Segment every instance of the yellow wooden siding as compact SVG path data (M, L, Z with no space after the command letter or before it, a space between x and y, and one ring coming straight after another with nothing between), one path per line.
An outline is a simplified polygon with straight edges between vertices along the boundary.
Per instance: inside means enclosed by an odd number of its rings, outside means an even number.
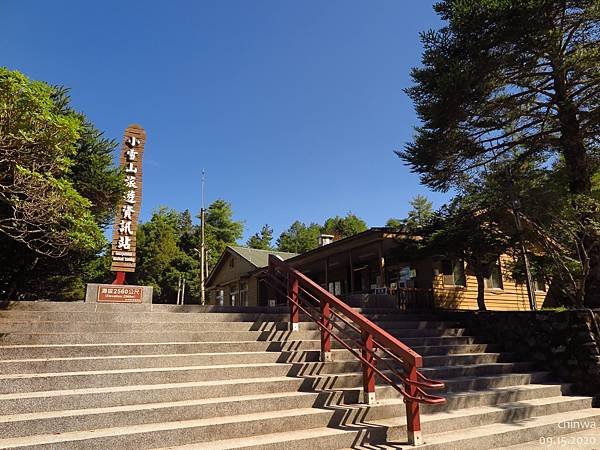
M475 276L470 273L468 266L465 267L466 279L466 287L456 287L443 284L443 276L441 272L434 276L433 283L433 288L437 306L444 308L473 310L478 309L477 302L477 281ZM485 302L487 309L494 310L529 310L529 303L526 286L523 284L517 284L512 280L506 278L506 262L510 261L510 257L506 255L501 256L502 289L485 289ZM541 308L546 296L546 292L542 292L536 291L536 303L538 308Z

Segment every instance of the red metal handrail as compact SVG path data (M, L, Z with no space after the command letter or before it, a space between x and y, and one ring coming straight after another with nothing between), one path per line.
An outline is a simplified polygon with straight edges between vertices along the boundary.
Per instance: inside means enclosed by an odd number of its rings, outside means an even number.
M363 368L363 385L366 403L372 403L375 399L375 376L377 375L403 395L407 410L407 427L409 442L414 445L422 444L419 410L419 403L440 404L445 402L445 398L429 394L422 389L440 389L444 387L444 383L431 380L417 371L423 364L422 357L402 342L336 297L296 269L290 266L274 255L269 255L269 263L270 289L278 291L285 296L290 306L290 322L293 330L298 330L300 310L316 322L321 331L321 342L322 360L330 361L331 337L361 361ZM333 316L342 321L361 336L360 342L350 337L360 347L360 351L354 350L348 343L333 332L333 328L343 331L341 327L331 320ZM375 353L380 350L404 367L406 373L400 373L385 360ZM401 380L402 387L385 373L377 368L377 360L384 362L393 376ZM302 298L307 296L318 304L320 314L311 313L308 300L303 304Z

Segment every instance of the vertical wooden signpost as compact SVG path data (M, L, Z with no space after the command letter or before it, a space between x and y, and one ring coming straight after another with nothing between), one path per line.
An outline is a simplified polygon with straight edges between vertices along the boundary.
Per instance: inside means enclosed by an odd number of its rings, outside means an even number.
M112 244L111 270L117 274L113 284L125 284L125 273L134 272L136 265L136 234L141 203L142 185L142 161L146 136L144 129L138 125L131 125L126 129L123 139L120 158L120 164L125 173L125 194L118 207L113 231Z
M86 295L86 302L129 303L152 303L152 287L126 285L126 273L135 272L136 262L136 234L141 205L142 185L142 161L146 139L146 133L141 126L134 124L126 128L122 143L120 157L120 164L124 172L125 193L118 206L112 235L111 258L111 271L115 273L115 278L112 285L88 284Z

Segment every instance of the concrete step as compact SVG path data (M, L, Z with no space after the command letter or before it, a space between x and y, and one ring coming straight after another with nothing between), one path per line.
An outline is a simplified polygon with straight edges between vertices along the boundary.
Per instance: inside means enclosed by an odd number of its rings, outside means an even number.
M334 411L314 408L300 408L291 410L202 419L143 424L135 426L99 429L53 434L48 434L4 439L0 439L0 448L54 448L69 449L74 448L83 449L104 449L116 446L122 449L131 449L150 448L211 441L215 436L224 437L248 437L288 429L300 429L307 430L324 426L334 417Z
M378 380L376 405L357 404L362 398L361 363L337 342L333 341L332 362L320 362L320 334L316 323L302 321L298 332L288 331L288 309L202 307L195 305L131 305L31 302L0 311L0 448L103 449L113 446L129 449L165 447L293 449L300 448L400 448L398 442L406 439L405 406L396 389ZM366 314L424 357L423 374L447 385L441 392L447 399L446 405L421 405L421 421L428 448L488 448L503 441L488 438L492 434L502 439L511 429L517 443L532 441L560 417L600 417L600 410L591 410L591 398L570 396L570 385L552 384L549 372L535 371L532 362L512 362L514 355L499 352L500 347L468 335L462 327L440 315L424 313L404 314L394 310L369 310ZM512 426L497 433L492 427Z
M288 320L275 322L271 321L225 321L221 322L177 321L148 321L132 322L68 321L32 320L18 319L4 320L0 322L0 333L55 333L59 332L70 333L127 332L151 332L157 330L166 331L193 331L197 332L218 331L265 331L288 330L290 326ZM376 323L386 330L408 330L412 331L421 330L442 330L460 328L457 323L449 322L419 321L386 321ZM301 322L300 331L316 331L320 329L315 322ZM339 324L346 330L351 329L346 324Z
M41 434L61 433L112 427L115 423L124 426L208 418L304 408L310 408L321 405L325 400L319 400L323 395L315 393L285 392L232 397L186 400L177 401L93 408L86 404L86 409L70 409L6 415L0 416L0 436L5 438Z
M445 388L437 393L444 395L451 392L459 392L471 390L483 390L498 387L502 387L520 385L534 383L544 383L550 380L549 372L541 372L521 373L512 373L471 377L460 377L445 379L435 378L445 383ZM305 390L325 390L349 388L356 388L362 386L362 374L358 373L344 373L346 374L324 375L315 375L305 376L306 382L301 386ZM378 381L377 384L384 386L383 382Z
M506 362L512 361L514 357L513 353L503 352L505 353L493 352L486 353L464 353L466 354L455 353L444 355L423 356L424 367L461 365L480 364Z
M311 351L285 352L242 352L220 353L192 353L152 355L135 355L59 358L28 359L12 360L0 360L0 374L18 374L56 372L73 372L93 370L108 370L142 368L223 365L234 364L312 362L320 362L320 350ZM494 363L509 359L507 354L493 353L475 353L471 354L456 354L440 356L424 356L424 366L430 366ZM357 359L348 351L340 350L333 350L333 361L352 361Z
M259 364L223 365L215 366L193 366L162 368L129 369L102 371L94 371L30 374L4 375L0 376L0 394L23 392L41 391L116 386L127 386L147 384L157 384L191 382L197 380L223 380L287 376L293 367L287 364L266 364Z
M219 342L232 341L236 342L245 341L282 341L296 339L308 339L312 340L319 339L319 333L315 331L298 332L282 331L267 331L263 332L257 331L230 331L224 332L220 331L210 332L166 332L158 331L154 332L83 333L7 333L0 336L0 344L27 344L31 345L40 344L83 344L106 343L150 343L173 342Z
M267 341L215 342L167 342L145 343L113 343L79 344L0 345L0 359L6 360L23 359L46 358L120 356L133 355L181 354L188 353L222 353L313 350L320 348L320 341L316 340L302 341L271 342Z
M22 437L0 439L0 448L26 448L34 443L39 448L81 448L92 449L116 446L123 448L148 448L209 442L217 435L224 439L239 439L279 432L283 430L305 430L305 436L311 434L310 430L327 426L337 428L362 428L369 433L371 442L383 442L402 439L406 426L397 418L377 419L375 412L400 406L398 402L390 402L371 407L335 407L331 409L306 408L220 417L145 424L127 427L109 428ZM429 434L462 429L476 424L482 426L498 422L514 422L544 415L566 415L591 404L591 398L560 397L487 407L472 408L449 413L422 415L423 432ZM597 409L594 416L600 416Z
M450 365L426 367L421 368L420 372L430 378L435 379L444 379L468 376L484 376L493 374L508 373L518 373L530 371L534 369L534 364L527 362L511 362L501 363L492 362L488 363L461 365ZM289 373L292 376L302 376L348 374L354 372L358 373L362 370L362 366L359 360L354 361L322 362L309 362L293 363L292 368ZM377 365L380 370L387 371L391 367L397 368L402 374L405 370L392 360L385 360L381 361L377 361Z
M442 395L446 398L446 403L442 405L430 405L424 404L420 407L422 412L431 414L446 411L483 406L490 406L505 403L552 397L558 397L562 395L571 395L571 386L567 384L563 385L557 384L524 384L526 385L495 387L486 389L451 392L447 393L442 391ZM344 390L338 394L343 402L351 404L360 402L362 398L362 391L357 388ZM390 386L377 386L376 397L380 402L389 399L395 399L399 397L398 392ZM404 415L404 409L398 415Z
M132 323L155 322L194 322L198 323L213 322L249 322L253 323L274 322L288 322L289 314L246 313L242 312L234 313L203 313L157 312L142 310L138 312L130 312L124 311L119 308L110 308L95 312L91 310L70 311L66 310L48 310L44 311L28 310L0 310L0 319L11 321L48 321L55 322L59 321L72 322L101 322Z
M535 370L535 363L527 362L503 362L499 363L484 363L480 364L450 365L424 367L418 370L424 375L433 379L446 379L469 376L469 377L484 376L495 374L520 373L531 372Z
M219 450L239 448L269 450L303 448L336 449L402 449L406 450L416 448L406 444L405 428L392 419L368 424L360 423L333 428L316 428L307 433L303 430L268 434L247 438L238 438L214 441L210 443L171 446L167 448L181 450L193 450L202 449ZM522 442L530 436L542 437L570 433L564 426L559 434L552 429L557 428L564 418L568 421L588 424L597 423L600 409L587 409L582 411L572 411L538 417L531 417L522 422L485 425L480 427L470 428L459 432L453 431L446 434L425 434L426 445L418 448L461 450L468 448L483 449L504 448L508 443ZM369 444L369 435L373 438L374 444ZM430 421L430 417L425 416L426 422Z
M139 355L158 355L196 353L224 353L277 351L284 352L284 361L291 357L291 353L313 352L320 349L320 340L305 340L303 341L271 342L266 341L258 342L254 341L232 342L200 342L178 343L167 342L157 343L127 343L105 344L80 344L0 345L0 360L9 360L66 358ZM488 351L493 352L497 351L498 346L487 344L449 344L445 345L413 346L413 350L425 357L435 355L449 355L459 353L480 353ZM334 349L334 356L339 353L345 355L340 359L348 359L352 357L348 351L340 348Z
M203 306L197 305L152 304L116 303L88 303L81 301L66 301L62 302L44 301L20 301L16 302L12 302L4 308L4 311L37 311L41 312L46 311L52 312L56 311L79 312L120 312L125 313L156 312L214 314L218 313L275 314L285 314L289 315L289 310L286 306L270 307L239 307L208 305Z
M503 450L563 450L567 449L576 450L598 450L598 444L600 441L600 428L597 424L595 428L589 428L582 431L576 431L560 436L540 436L535 440L508 446Z
M504 422L510 422L517 423L535 417L564 413L591 408L593 398L585 397L558 396L554 397L538 398L510 403L504 403L493 405L451 410L422 415L422 432L428 436L439 433L454 432L468 428ZM392 435L388 434L387 439L397 440L404 436L406 431L406 424L402 423ZM375 424L393 423L393 420L385 419L381 422L374 420Z
M534 368L534 364L527 362L509 362L505 363L489 363L479 364L423 367L419 371L429 378L436 380L448 380L460 377L474 377L495 375L499 374L520 373L531 372ZM312 376L348 376L357 375L362 376L362 367L360 361L341 361L339 362L321 362L293 363L289 374L292 376L301 376L305 377ZM400 373L404 372L403 368L399 366L392 361L387 360L377 362L378 368L386 373L390 372L391 367L397 368Z
M281 353L273 352L233 352L229 353L201 353L179 354L147 355L108 356L100 357L85 357L42 359L10 360L0 361L0 374L21 374L59 372L73 372L103 370L111 370L145 368L198 366L254 364L285 362L292 362L283 360ZM305 361L310 357L317 361L319 356L318 351L301 353L295 361Z
M304 379L287 377L262 377L260 378L205 381L197 381L161 384L146 384L102 387L57 389L42 391L21 392L6 394L0 394L0 414L5 415L74 409L80 408L84 405L90 408L98 408L162 402L172 402L236 396L258 395L268 393L296 393L302 390Z
M501 349L500 345L483 343L463 344L458 343L454 344L443 344L437 345L418 346L410 347L417 353L424 357L431 356L442 356L456 354L478 353L491 352L499 352Z
M66 332L47 333L43 332L7 332L0 335L0 345L27 344L110 343L177 342L193 342L254 341L314 340L320 338L320 331L287 331L283 330L263 331L175 331L167 332L163 330L140 332L131 331L125 326L121 332L76 332L72 333ZM403 341L408 339L449 337L462 336L464 329L445 328L447 329L429 329L415 330L405 329L389 330L391 334ZM352 334L337 335L343 339L351 339Z
M107 305L99 305L96 311L89 307L69 309L0 309L0 319L12 320L42 321L97 322L169 322L173 321L200 322L288 322L290 317L289 313L245 311L240 307L237 312L213 312L209 313L187 312L181 312L165 309L156 309L157 305L153 305L154 311L150 311L145 305ZM366 317L375 322L442 322L442 319L430 314L367 314ZM314 322L307 316L301 314L300 322L306 324ZM128 307L138 309L135 311L126 310Z
M340 406L336 404L338 396L334 393L279 393L209 399L130 405L102 408L92 408L0 416L0 436L11 437L90 430L110 427L117 423L121 426L134 426L144 424L215 418L218 420L230 416L245 416L250 414L283 412L287 414L289 410L318 408L330 414L322 416L328 420L338 421L343 415L360 417L364 420L394 417L398 409L403 407L402 399L394 399L371 406L359 405ZM295 428L302 428L303 424L298 424Z
M276 433L266 434L245 438L226 439L197 444L192 444L163 447L159 450L226 450L230 449L265 450L278 450L283 449L288 450L305 449L336 450L344 447L355 448L366 440L366 434L360 426L354 426L350 425L343 428L336 428L324 427L311 429L309 434L304 430L294 430ZM382 448L377 445L377 449Z
M431 450L461 450L465 448L489 449L502 448L520 443L532 441L551 436L557 437L581 430L582 426L595 427L600 426L600 408L585 408L585 402L581 402L576 409L563 410L558 403L553 407L546 410L548 414L529 415L527 409L512 407L497 414L500 418L510 416L510 420L497 420L492 423L485 422L478 426L473 426L478 422L472 422L464 428L457 428L461 432L451 431L440 433L428 433L426 439L426 445L422 447ZM385 422L375 422L384 426ZM569 428L576 425L580 428Z

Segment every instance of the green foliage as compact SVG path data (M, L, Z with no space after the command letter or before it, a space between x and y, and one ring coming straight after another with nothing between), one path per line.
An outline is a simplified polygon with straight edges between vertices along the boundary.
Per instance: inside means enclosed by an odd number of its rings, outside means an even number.
M514 246L512 236L506 233L502 224L504 217L505 210L497 207L485 193L480 192L457 197L448 205L442 208L435 216L430 219L429 226L421 245L425 253L457 258L465 261L477 279L478 285L478 305L481 310L485 310L484 295L484 279L490 276L492 269L499 259L500 255L505 253Z
M215 201L210 205L205 214L205 234L206 246L209 252L209 264L212 269L215 265L227 245L235 245L242 236L244 228L243 222L233 220L233 214L231 204L221 199Z
M277 242L277 250L296 253L303 253L318 247L318 239L320 234L329 234L334 236L336 240L346 238L367 230L367 226L364 220L349 212L345 217L336 216L327 219L322 226L316 223L312 223L308 225L296 220L288 229L282 232Z
M388 227L400 229L404 228L404 221L401 219L394 218L390 218L386 223L386 227Z
M199 227L194 227L191 222L191 215L187 210L182 213L163 207L155 211L149 221L139 225L137 233L137 249L138 263L136 271L132 278L136 284L149 285L153 286L155 301L163 303L175 303L179 279L186 279L186 298L188 302L199 299L199 260L196 243L199 235Z
M137 247L138 265L133 277L136 283L153 285L155 301L166 303L175 303L179 280L186 278L186 291L185 298L187 303L199 302L200 292L199 280L200 274L200 226L192 224L192 217L188 209L180 213L170 208L162 207L155 211L149 221L140 225L137 232ZM209 268L213 268L227 245L236 244L236 240L240 238L243 232L243 223L232 220L232 209L230 204L223 200L215 200L205 212L205 244L208 254Z
M121 172L111 164L115 143L106 139L80 114L72 110L66 89L31 80L18 72L0 68L0 246L2 255L13 255L14 260L0 269L0 293L4 296L53 295L53 298L83 298L84 279L95 276L87 272L106 244L101 228L108 223L121 192ZM54 280L51 285L46 284L49 279Z
M411 208L409 211L406 219L389 218L385 226L400 229L402 229L408 232L416 232L426 226L433 217L434 215L433 205L425 196L417 195L410 202Z
M280 251L296 253L303 253L318 247L318 238L321 233L321 228L318 224L314 223L309 224L308 226L299 221L295 221L286 231L282 232L277 241L277 246Z
M406 226L410 231L420 229L427 225L433 216L433 205L425 196L417 195L410 201L411 209L408 213L408 216L406 222Z
M68 175L77 154L77 145L83 125L79 116L73 113L59 109L52 99L56 90L42 82L31 81L21 74L0 67L0 232L21 243L30 249L43 255L59 257L72 250L92 250L99 247L102 243L100 230L94 225L90 209L91 203L75 189Z
M114 218L116 203L117 199L124 193L123 182L123 175L120 169L113 166L113 153L118 144L113 140L105 139L102 133L95 128L91 123L82 118L83 124L80 137L77 143L77 152L74 163L71 167L69 176L76 191L91 202L90 209L97 223L103 227L108 225Z
M436 4L435 9L446 23L441 29L424 32L421 37L424 48L422 67L412 70L413 86L406 91L413 101L422 124L417 128L414 140L398 153L421 178L422 182L435 189L464 191L483 179L499 165L516 169L532 162L541 169L540 186L550 189L544 170L553 169L565 188L551 190L562 195L551 208L553 218L533 205L527 216L531 230L535 230L536 244L556 255L561 247L566 257L555 257L554 267L562 266L558 273L575 277L571 285L582 285L587 306L600 306L600 242L595 223L600 223L592 174L597 172L600 159L598 132L600 127L600 4L597 0L444 0ZM574 261L579 273L572 270Z
M336 239L341 239L346 238L367 230L366 222L349 211L345 217L336 216L332 218L328 218L325 222L322 228L322 233L327 234L334 235Z
M560 154L564 156L572 190L580 192L589 191L590 163L588 159L598 148L597 134L600 118L597 113L600 99L600 72L599 29L600 9L597 0L529 0L505 1L447 0L437 4L436 9L449 24L440 30L423 33L423 67L411 71L416 85L407 90L423 123L417 130L416 138L400 154L421 177L423 182L437 189L446 189L454 184L464 182L469 173L484 168L487 163L509 154L513 157L524 158L535 155L547 158Z
M271 244L273 236L273 229L269 225L265 224L262 228L260 232L255 234L249 238L247 242L247 246L251 248L265 250L271 250L272 246Z

